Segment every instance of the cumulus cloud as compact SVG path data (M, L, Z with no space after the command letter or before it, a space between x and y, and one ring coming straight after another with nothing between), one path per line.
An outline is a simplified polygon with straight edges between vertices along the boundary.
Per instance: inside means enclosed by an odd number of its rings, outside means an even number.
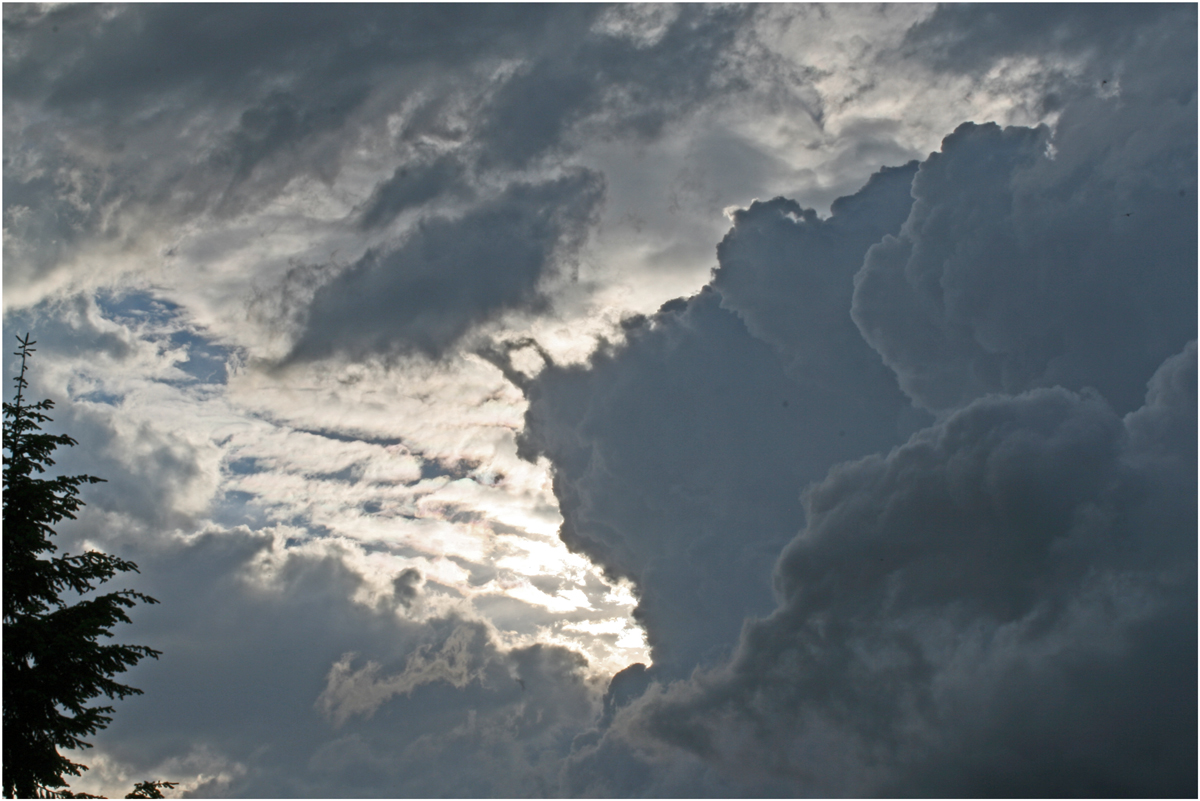
M1195 787L1195 495L1196 350L1193 343L1156 372L1144 407L1122 419L1100 397L1054 388L979 399L887 454L841 465L804 493L808 525L782 553L775 573L782 604L769 618L749 624L730 668L646 701L637 711L638 723L656 736L747 776L747 760L765 776L785 777L799 793L865 795L1090 794L1188 795ZM1175 425L1184 436L1160 439L1147 431L1152 418L1159 436Z
M1194 792L1195 628L1195 7L454 6L10 6L5 7L4 133L5 328L35 333L35 393L60 400L58 424L82 442L59 466L103 475L62 544L104 547L142 565L130 582L164 602L138 611L128 636L165 652L128 677L148 694L127 701L89 754L99 782L73 788L110 793L148 775L184 780L189 794L333 796L1183 794ZM634 605L652 651L650 661L628 614Z
M776 611L746 623L730 661L673 682L655 685L615 712L616 687L601 729L578 741L564 777L573 792L621 794L687 792L764 795L1178 794L1194 793L1195 626L1195 91L1189 70L1162 70L1149 41L1195 64L1194 43L1151 13L1140 40L1123 44L1121 90L1079 86L1052 128L964 124L917 168L881 172L858 196L836 201L828 221L782 197L735 212L712 284L752 335L771 345L780 371L799 384L880 402L895 436L900 401L882 402L898 389L939 418L895 449L881 439L847 463L809 429L798 435L772 420L776 438L796 452L789 458L740 438L762 466L804 474L800 533L781 553L775 569ZM620 421L644 419L658 377L677 365L694 397L715 398L693 361L667 349L654 378L634 369L638 327L615 359L605 353L569 387L553 368L534 381L527 427L532 443L547 442L566 522L562 535L611 568L631 550L651 644L668 617L652 613L668 582L644 566L659 540L694 559L697 547L662 525L637 529L637 516L611 513L636 493L669 498L671 471L699 472L695 456L674 458L659 473L621 487L608 475L657 458L669 430L664 422L622 449L622 470L608 468L622 422L598 416L597 409L634 396ZM649 327L683 340L695 331L702 295L666 306ZM705 516L725 525L724 542L743 542L745 513L727 516L706 496ZM819 405L806 419L828 425L830 410Z
M898 229L910 202L911 167L883 172L857 195L838 201L827 221L781 197L734 213L735 227L721 244L713 285L691 299L670 301L650 320L629 320L626 344L597 352L587 367L546 367L526 389L530 402L522 446L529 457L544 452L555 465L555 491L564 515L562 539L618 575L633 579L639 587L638 617L646 626L657 670L680 676L727 653L747 615L765 614L771 603L765 570L784 540L803 524L798 490L839 461L895 445L923 419L901 394L892 375L858 334L848 313L854 273L868 248L887 231Z
M964 124L921 166L912 186L916 203L901 232L873 247L856 279L853 315L864 336L895 371L905 392L933 411L953 408L988 392L1016 393L1036 386L1095 387L1121 412L1136 408L1145 382L1161 361L1195 335L1194 304L1196 281L1195 91L1182 95L1174 81L1148 81L1162 55L1144 44L1128 59L1142 68L1127 75L1120 96L1081 99L1064 110L1054 130ZM1195 43L1168 42L1170 56L1195 65Z
M862 339L847 311L854 288L853 275L860 269L866 250L885 236L898 232L912 205L911 186L917 163L898 168L887 168L875 174L857 194L836 200L827 219L819 219L814 209L803 209L798 203L781 197L732 212L734 226L717 247L719 268L714 271L712 284L722 295L723 306L738 313L751 333L777 349L790 375L799 382L832 387L862 380L850 377L870 373L875 386L859 388L860 394L871 402L895 399L895 379Z

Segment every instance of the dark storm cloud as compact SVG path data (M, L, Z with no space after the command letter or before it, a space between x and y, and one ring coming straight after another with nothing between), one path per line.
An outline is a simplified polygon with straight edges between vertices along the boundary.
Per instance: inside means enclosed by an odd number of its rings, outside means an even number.
M735 213L735 227L721 244L714 285L691 299L670 301L651 322L631 323L628 344L595 353L588 368L547 367L526 390L529 400L523 453L545 453L555 465L555 489L564 517L562 539L617 575L633 578L639 587L638 618L646 625L657 674L681 676L726 654L747 615L764 614L771 606L766 567L783 543L803 522L798 491L835 463L897 444L925 417L912 410L878 355L863 342L848 315L854 275L867 249L886 232L897 230L911 203L907 188L913 167L884 171L857 195L837 202L828 221L782 198Z
M552 460L568 540L619 572L633 550L648 565L659 540L680 566L697 551L695 539L614 511L642 493L666 509L683 476L731 463L805 479L801 533L784 549L774 570L778 607L768 618L748 620L731 661L627 701L578 742L563 777L571 792L599 794L846 795L1192 795L1195 791L1196 628L1195 69L1194 8L1190 27L1154 11L1121 46L1119 87L1075 85L1053 130L964 124L919 169L905 198L910 172L885 172L857 197L840 200L827 222L782 198L737 213L712 284L798 384L862 389L862 398L887 399L862 345L876 349L908 395L941 417L900 447L843 463L813 426L801 434L773 419L771 448L743 435L737 452L683 453L670 443L672 415L656 415L646 399L665 395L658 381L681 372L671 397L713 399L717 376L734 376L750 393L764 386L721 360L700 365L665 347L654 372L636 367L653 334L682 341L698 329L702 294L613 355L605 353L568 382L553 368L534 381L527 430ZM687 597L656 570L635 574L655 659L676 653L657 644L655 600ZM721 526L728 547L744 542L747 526L725 521L712 491L690 503ZM1103 35L1085 25L1064 34L1081 53ZM989 68L1017 49L1011 41L980 58ZM618 448L629 421L657 421ZM740 591L702 601L714 609L745 595ZM639 464L657 471L623 485Z
M328 796L734 795L1194 795L1196 790L1196 6L942 6L869 67L928 76L1015 103L1062 113L1049 128L964 124L923 164L884 170L824 218L783 197L735 211L710 287L626 324L624 344L602 346L587 365L520 374L500 349L487 352L530 401L520 455L550 459L566 544L635 584L655 665L618 673L603 698L576 654L556 646L502 647L483 623L450 615L417 620L447 588L410 567L367 581L326 528L248 531L245 493L228 492L231 528L175 537L163 530L194 531L220 488L221 451L198 430L121 427L119 382L72 386L60 421L84 446L59 466L106 476L63 541L95 543L143 566L133 584L164 602L141 610L127 638L165 652L128 675L147 695L125 701L98 748L141 775L214 775L196 794ZM732 91L804 98L817 73L782 69L741 39L754 7L69 5L8 5L5 12L5 285L17 286L70 263L85 242L180 229L217 239L279 202L316 232L301 265L323 263L326 239L361 242L344 271L300 265L250 309L298 336L291 360L445 353L506 312L547 308L545 284L580 252L604 198L603 177L563 167L588 141L652 140L701 104L717 113ZM47 357L85 353L132 381L186 381L186 370L80 302L46 335ZM724 189L766 181L777 164L718 136L696 136L694 152ZM901 121L847 122L837 176L871 154L895 164L910 157ZM514 607L529 627L550 617L498 596L476 604L498 621ZM54 391L95 376L60 369ZM497 573L450 554L479 580ZM228 471L269 472L249 457ZM6 330L43 313L6 314ZM350 599L383 588L373 607ZM921 104L899 96L900 117Z
M410 208L417 207L439 196L448 188L456 186L463 178L464 166L451 156L441 156L425 164L398 167L391 178L379 184L363 209L360 224L364 229L372 229L386 225L402 212Z
M795 475L786 443L794 441L800 421L800 391L783 373L771 349L747 334L737 317L719 308L719 297L709 290L691 301L681 313L665 312L657 328L633 333L633 344L612 353L596 353L588 369L547 367L530 389L525 433L527 454L545 453L555 465L554 487L564 518L562 540L615 575L632 577L640 587L637 617L644 623L657 667L683 676L698 662L722 657L721 648L733 642L745 614L769 610L771 599L765 572L778 548L800 522ZM789 397L798 404L795 411L781 405Z
M538 282L574 256L593 224L604 189L599 174L581 171L542 184L513 184L499 197L475 207L460 219L436 218L422 222L411 236L390 252L370 251L357 263L317 290L307 314L306 326L291 352L290 359L313 359L340 353L358 358L372 353L420 352L437 357L476 325L510 309L537 307L545 302L538 292Z
M796 381L832 386L856 383L868 374L875 385L861 394L873 398L895 395L895 378L863 340L848 312L854 287L853 276L860 269L865 251L886 235L898 232L912 205L911 184L917 166L915 162L903 167L879 171L857 194L834 201L829 219L819 220L813 210L804 210L795 201L779 198L766 203L755 201L749 208L734 212L734 226L717 248L719 265L711 281L723 297L723 306L738 313L751 333L775 347Z
M803 495L809 524L782 553L775 574L782 605L768 619L750 623L729 669L647 700L630 717L658 737L726 766L734 776L787 778L797 792L825 795L1192 795L1195 791L1196 625L1196 351L1194 342L1154 374L1144 407L1122 419L1101 398L1055 388L980 399L888 454L841 465Z
M1155 109L1159 125L1153 132L1094 106L1089 120L1069 109L1060 122L1053 160L1047 156L1048 130L963 124L921 168L913 182L914 208L899 237L890 237L872 249L856 281L853 314L867 340L881 352L913 399L932 410L952 408L988 392L1017 392L1036 386L1095 387L1122 412L1137 405L1137 393L1159 362L1195 335L1196 264L1195 97L1189 105ZM1107 134L1100 148L1090 134L1103 123Z
M1195 26L1195 7L1056 7L1048 10L990 7L946 9L930 20L970 42L983 38L960 18L993 14L1021 31L1045 13L1054 17L1054 36L1081 50L1108 47L1103 33L1109 31L1122 43L1106 88L1097 77L1063 109L1053 131L964 124L922 165L913 185L914 210L897 238L889 238L872 250L856 280L853 318L917 402L931 409L950 409L988 392L1017 392L1037 386L1094 387L1121 412L1137 407L1144 384L1160 362L1195 336L1196 257L1196 40L1178 32ZM1018 51L1016 34L992 39L991 59ZM1136 20L1135 35L1120 30L1126 17Z

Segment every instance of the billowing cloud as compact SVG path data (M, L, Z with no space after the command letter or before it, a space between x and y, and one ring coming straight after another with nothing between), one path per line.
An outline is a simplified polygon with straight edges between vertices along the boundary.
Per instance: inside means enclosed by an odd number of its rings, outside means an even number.
M63 548L98 547L140 563L129 584L158 598L117 635L164 651L127 677L147 695L127 700L81 760L95 769L72 789L118 795L146 776L181 780L188 795L353 796L1183 794L1195 791L1196 50L1194 6L226 6L8 6L4 10L4 325L38 340L30 393L58 400L53 427L79 439L57 466L109 479L86 489L84 514L60 528Z
M945 140L942 150L923 163L913 183L914 210L899 234L873 247L856 281L853 315L864 335L896 372L904 390L927 409L947 410L988 392L1018 392L1036 386L1094 387L1121 412L1137 407L1142 387L1161 361L1195 336L1196 252L1195 90L1182 94L1173 81L1151 81L1164 54L1148 44L1137 47L1130 60L1140 69L1124 76L1121 87L1067 106L1053 130L966 124ZM1170 56L1195 65L1196 45L1170 40Z
M867 250L885 236L898 232L912 205L911 187L916 163L900 168L884 168L856 194L836 200L827 219L819 219L816 212L784 198L754 203L731 214L735 225L718 246L719 268L714 271L712 284L721 294L724 306L737 312L751 333L776 348L789 374L797 381L827 387L874 380L873 388L860 387L860 395L870 403L894 397L895 379L862 338L847 312L854 288L853 277L860 268Z
M813 427L797 434L773 421L776 438L796 451L789 459L742 437L739 455L777 472L806 464L800 534L784 549L775 567L776 611L747 621L730 661L670 683L671 669L651 669L660 679L577 744L563 779L570 791L601 794L948 795L1067 793L1189 794L1195 788L1195 373L1194 80L1183 90L1140 43L1123 52L1120 90L1100 81L1065 105L1053 128L964 124L917 169L883 171L855 197L836 201L828 221L782 197L735 213L712 284L753 335L772 345L780 370L802 387L842 390L841 405L805 410ZM617 450L622 423L672 419L652 413L657 381L674 367L691 375L672 395L713 401L716 395L682 351L667 351L653 376L632 367L645 342L634 335L616 359L600 358L565 391L552 368L532 386L527 435L562 444L550 454L566 522L562 536L612 568L629 551L655 658L673 658L656 628L679 630L674 620L653 610L670 585L646 566L661 541L664 553L694 555L697 546L665 526L637 527L648 516L609 512L641 494L670 499L673 475L665 468L616 488L616 480L673 445L664 421ZM818 434L833 409L867 398L882 405L897 382L908 396L940 417L896 449L880 442L844 463ZM697 326L669 325L668 309L690 324L703 294L662 311L654 324L683 341ZM728 527L727 542L744 542L746 511L724 518L711 493L695 504ZM1160 43L1194 65L1194 42L1168 36L1164 22L1150 15ZM733 459L715 452L710 461L679 455L669 464L686 475ZM629 405L619 418L596 415L619 398ZM714 362L715 375L738 375L729 364ZM902 402L890 401L893 436Z
M713 285L691 299L672 301L650 320L629 319L626 344L597 352L587 367L546 367L529 387L524 446L529 456L544 452L555 465L555 491L564 515L562 539L618 575L633 579L640 588L638 615L647 628L657 670L679 676L728 652L746 616L765 613L771 605L765 570L783 541L803 524L798 490L839 461L895 445L924 418L902 396L892 375L859 335L848 313L854 276L869 246L902 223L910 203L911 166L882 173L857 195L837 201L827 221L782 198L734 212L735 227L721 244Z
M782 605L766 619L749 624L728 668L645 700L625 722L747 778L759 774L786 780L797 792L824 795L1136 794L1189 795L1195 788L1196 513L1195 462L1196 349L1193 343L1154 374L1144 407L1121 418L1097 395L1080 395L1058 388L977 400L889 453L841 465L804 493L808 525L783 551L774 574Z

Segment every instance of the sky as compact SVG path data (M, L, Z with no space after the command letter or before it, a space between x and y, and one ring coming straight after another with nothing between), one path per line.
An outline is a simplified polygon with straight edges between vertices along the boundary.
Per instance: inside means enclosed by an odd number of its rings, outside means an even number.
M123 676L145 694L117 702L114 722L74 758L92 768L71 789L119 796L143 778L178 781L174 795L212 797L1194 796L1197 788L1197 11L1195 5L8 5L3 6L3 308L5 399L13 397L15 335L36 339L28 397L56 401L53 428L76 438L55 469L107 479L84 490L85 509L57 532L64 550L103 549L140 565L116 583L155 596L115 636L163 651Z

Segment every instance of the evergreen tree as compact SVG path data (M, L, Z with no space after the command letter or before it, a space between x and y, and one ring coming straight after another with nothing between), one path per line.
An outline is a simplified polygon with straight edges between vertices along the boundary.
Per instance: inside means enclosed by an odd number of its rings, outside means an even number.
M28 334L19 340L21 363L15 402L3 404L3 788L5 797L71 797L63 775L79 776L86 766L62 757L57 748L90 748L82 739L109 725L113 707L86 705L97 696L118 699L142 692L112 679L146 657L158 658L160 652L148 647L99 643L99 638L111 638L114 624L130 621L125 611L139 601L152 604L156 599L128 589L91 597L87 595L120 572L137 571L136 564L97 551L54 557L57 548L50 540L59 521L70 519L83 503L78 496L80 485L103 481L91 475L39 478L54 462L50 455L59 447L77 444L70 436L41 433L41 425L52 420L46 413L54 407L49 399L31 405L24 401L26 360L34 351ZM134 790L149 793L170 784L147 781ZM67 592L74 603L61 598Z

